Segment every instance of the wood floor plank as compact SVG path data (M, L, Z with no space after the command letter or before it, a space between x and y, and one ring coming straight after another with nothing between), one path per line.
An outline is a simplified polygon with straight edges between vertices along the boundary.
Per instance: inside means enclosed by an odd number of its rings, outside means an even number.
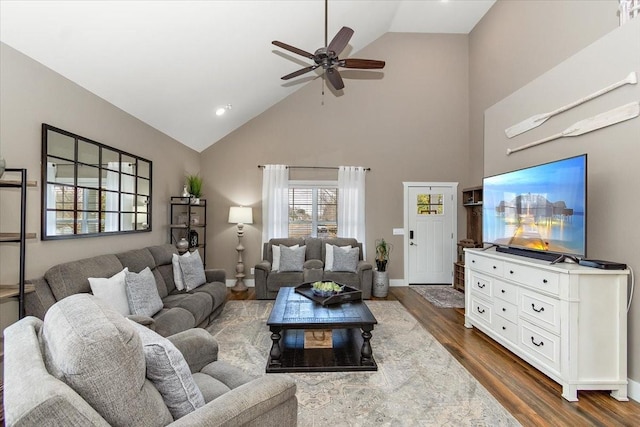
M377 300L398 300L418 321L431 334L525 427L552 426L582 426L625 427L640 426L640 402L619 402L611 397L607 391L578 391L579 402L569 402L561 397L561 386L475 328L471 329L464 328L464 309L437 308L408 287L391 287L387 298L373 298ZM255 299L255 289L250 287L248 292L237 294L229 292L229 299Z

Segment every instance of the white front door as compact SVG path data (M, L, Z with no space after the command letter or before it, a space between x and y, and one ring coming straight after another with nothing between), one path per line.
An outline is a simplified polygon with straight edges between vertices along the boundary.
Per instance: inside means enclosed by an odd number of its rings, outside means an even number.
M414 183L405 183L405 273L408 284L448 284L452 283L454 256L457 231L457 201L456 197L457 183Z

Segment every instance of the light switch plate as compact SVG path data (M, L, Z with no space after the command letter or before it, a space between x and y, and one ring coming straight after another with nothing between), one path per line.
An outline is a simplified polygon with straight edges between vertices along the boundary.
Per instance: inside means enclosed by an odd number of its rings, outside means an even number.
M393 228L393 235L404 235L404 229L402 228Z

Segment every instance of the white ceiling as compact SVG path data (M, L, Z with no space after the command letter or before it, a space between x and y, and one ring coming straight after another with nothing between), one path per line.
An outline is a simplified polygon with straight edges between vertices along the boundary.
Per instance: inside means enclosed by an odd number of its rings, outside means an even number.
M302 86L280 80L281 76L311 64L309 60L287 53L271 44L271 40L278 40L310 52L324 45L324 0L271 1L263 0L241 1L202 0L198 1L86 1L64 1L0 0L0 40L43 64L146 123L199 152L208 147ZM350 42L351 52L358 51L387 32L469 33L496 0L400 0L396 1L366 0L330 0L329 5L329 41L342 26L350 26L356 32ZM231 103L233 108L221 117L215 116L215 110Z

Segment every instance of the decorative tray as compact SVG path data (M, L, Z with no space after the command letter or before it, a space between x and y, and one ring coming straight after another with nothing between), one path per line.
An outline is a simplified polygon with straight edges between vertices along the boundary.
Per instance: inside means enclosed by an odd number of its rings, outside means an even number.
M362 299L362 291L348 286L339 284L339 285L343 286L343 291L329 296L320 296L315 294L312 289L313 282L307 282L309 283L304 283L295 287L295 292L300 294L324 306L339 303L355 301Z

